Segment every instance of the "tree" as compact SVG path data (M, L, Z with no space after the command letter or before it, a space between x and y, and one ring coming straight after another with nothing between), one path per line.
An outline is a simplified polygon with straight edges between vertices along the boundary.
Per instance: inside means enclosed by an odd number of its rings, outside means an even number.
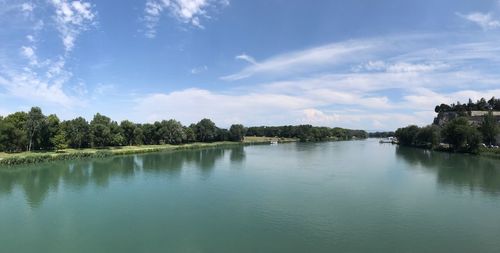
M47 150L52 149L55 147L55 143L53 142L54 136L60 132L60 122L59 118L54 114L50 114L52 115L47 116L43 123L41 127L39 144L41 148Z
M447 123L442 130L442 134L445 141L453 146L454 151L458 151L477 152L479 145L481 141L481 136L478 130L474 127L470 125L467 119L463 117L459 117Z
M215 141L228 141L230 137L230 134L228 130L223 128L217 128L216 133Z
M239 124L232 124L229 130L230 141L243 141L245 135L247 130L246 129L243 125Z
M32 107L30 111L28 113L26 123L26 128L29 142L28 147L28 151L31 151L32 149L35 136L40 133L40 130L45 119L45 117L39 107Z
M186 138L182 124L178 121L171 119L172 120L165 121L165 120L161 122L161 127L160 131L162 139L165 143L172 144L181 144Z
M155 139L156 133L156 129L154 125L152 124L146 123L146 124L141 125L142 133L144 136L144 141L143 143L147 145L158 144L157 140Z
M488 104L484 98L481 98L477 103L477 109L484 111L484 110L488 110L489 108L488 109Z
M144 144L144 141L145 137L143 133L143 129L139 126L134 129L133 136L133 140L132 144L135 145L140 145Z
M120 127L123 134L124 140L127 146L128 145L133 145L135 140L134 135L134 133L137 128L137 127L133 122L126 120L125 120L120 123Z
M396 130L395 135L399 141L401 145L411 146L415 145L415 142L417 134L419 130L419 127L415 125L411 125L404 128L400 128Z
M439 127L434 125L430 125L419 129L415 137L415 144L418 146L423 146L431 148L434 147L438 146L440 142L440 131Z
M197 141L196 140L195 126L196 125L192 124L188 127L184 127L184 131L186 138L185 137L185 142L189 143Z
M204 118L196 124L196 128L197 140L203 142L211 142L215 140L217 136L217 128L214 122L213 122L209 119Z
M66 140L69 147L74 148L81 148L88 147L90 143L90 125L83 117L79 117L69 121L65 121L61 123L61 134L63 134Z
M94 116L94 117L92 121L90 123L90 136L91 142L93 147L103 147L109 145L111 142L112 137L110 128L111 122L110 118L107 117L98 113Z
M68 144L64 133L61 131L54 136L51 141L53 144L56 150L60 150L65 149L68 147Z
M111 121L110 126L109 124L110 134L110 139L108 144L105 145L107 146L121 146L125 144L126 144L125 138L124 138L122 130L116 121Z
M0 127L0 145L4 151L10 152L21 151L26 150L28 145L28 140L26 128L27 113L23 112L18 112L11 114L4 118Z
M496 140L496 136L499 132L499 128L494 116L493 115L491 111L489 111L487 115L484 117L480 127L480 130L482 134L484 141L490 145L491 145L495 144Z

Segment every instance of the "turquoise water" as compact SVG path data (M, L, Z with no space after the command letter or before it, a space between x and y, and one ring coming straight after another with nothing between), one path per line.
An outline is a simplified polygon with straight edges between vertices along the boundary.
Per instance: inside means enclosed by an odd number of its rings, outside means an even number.
M345 142L280 144L275 146L261 145L225 149L219 148L115 157L106 159L56 163L0 170L0 252L500 252L500 161L472 156L430 152L421 149L401 148L388 144L380 144L375 140Z

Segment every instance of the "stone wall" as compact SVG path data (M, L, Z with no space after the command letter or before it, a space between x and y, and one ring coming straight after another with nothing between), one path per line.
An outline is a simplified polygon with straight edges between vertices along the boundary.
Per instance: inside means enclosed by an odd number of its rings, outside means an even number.
M472 125L479 126L483 120L484 116L488 115L488 111L473 111L469 112L461 112L463 113L455 112L440 112L434 120L433 124L437 125L442 126L448 122L458 117L463 116L467 117L469 121ZM495 111L494 110L493 115L499 124L500 122L500 111Z

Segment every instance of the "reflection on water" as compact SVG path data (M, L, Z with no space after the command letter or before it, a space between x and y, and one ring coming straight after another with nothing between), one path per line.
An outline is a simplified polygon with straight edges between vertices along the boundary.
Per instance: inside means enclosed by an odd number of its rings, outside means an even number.
M83 188L90 184L106 188L113 178L119 177L126 178L131 177L138 173L164 173L171 177L178 176L182 168L188 165L199 169L204 177L208 177L219 159L223 158L225 153L229 151L229 158L231 162L240 163L245 159L245 151L243 146L226 149L218 148L212 148L200 150L190 150L168 153L155 153L126 156L120 156L103 159L48 163L24 167L4 168L0 169L0 196L11 194L17 186L22 190L30 207L38 207L50 191L54 191L63 186L68 188L77 189Z
M500 161L498 160L463 154L453 154L406 147L396 147L396 153L397 157L402 159L410 165L409 168L422 168L426 170L431 171L437 174L437 182L443 185L450 185L465 190L475 191L478 190L493 194L500 194Z

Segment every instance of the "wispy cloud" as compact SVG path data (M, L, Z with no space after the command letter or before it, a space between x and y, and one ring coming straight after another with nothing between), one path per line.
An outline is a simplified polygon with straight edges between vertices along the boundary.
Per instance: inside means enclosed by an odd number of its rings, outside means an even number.
M26 26L32 27L24 37L25 41L24 45L20 46L17 55L11 55L0 62L0 86L4 88L10 96L24 99L33 103L45 102L66 107L71 107L75 105L81 105L85 103L82 99L78 99L71 94L71 90L77 95L80 90L77 86L81 86L81 81L73 87L65 87L73 77L73 73L67 69L67 59L74 46L79 34L91 27L95 23L96 14L89 2L82 1L50 0L45 7L27 3L21 4L16 10L21 13L30 13L25 18ZM62 42L62 54L50 56L39 52L38 46L40 33L47 27L46 23L52 25L58 32ZM38 15L37 10L45 14L48 9L53 11L52 16ZM39 5L46 4L40 1Z
M379 46L379 41L350 41L338 43L334 43L322 46L295 52L287 53L269 58L262 61L256 61L254 58L244 54L236 56L236 59L247 61L252 64L237 73L221 77L221 79L229 81L244 79L256 75L284 74L310 71L313 68L324 65L330 65L344 63L346 59L355 60L353 57L346 57L350 55L362 56L362 53Z
M453 34L443 40L442 35L404 36L353 40L272 56L266 60L258 61L246 53L235 57L250 64L237 73L223 78L227 80L247 79L244 86L236 86L223 92L215 92L197 89L187 89L165 93L158 93L146 96L138 100L135 107L138 119L149 121L173 115L187 123L194 121L206 116L212 117L218 123L239 122L249 125L311 123L309 124L375 129L392 129L409 124L425 125L432 122L434 105L442 103L449 103L482 97L500 96L498 85L500 81L500 74L489 70L500 67L500 49L495 38L484 39L474 42L461 39L453 40ZM183 105L183 113L154 109L174 107L175 102ZM263 81L270 75L274 75L269 79L277 81ZM139 115L150 115L146 119ZM152 104L163 105L157 108Z
M150 38L154 38L156 35L157 26L163 13L166 12L180 22L186 24L199 28L204 28L200 21L204 18L209 18L208 11L215 8L221 8L229 5L229 0L147 0L145 5L144 14L144 20L146 28L145 33L146 37Z
M485 30L500 28L500 20L494 18L492 13L472 12L474 13L465 14L457 13L458 16L463 18L479 26Z
M95 23L96 12L94 11L92 6L89 2L81 1L55 0L51 0L51 3L55 9L55 14L54 19L56 22L56 26L60 33L60 36L66 51L68 52L73 49L76 39L81 32L86 30Z
M21 9L23 12L30 13L34 10L34 4L32 3L25 3L21 4Z
M208 70L208 67L205 65L197 67L191 69L190 72L191 74L195 75L199 74Z
M256 65L258 64L256 60L251 56L248 55L244 53L243 54L235 56L235 59L240 60L242 60L252 64Z

